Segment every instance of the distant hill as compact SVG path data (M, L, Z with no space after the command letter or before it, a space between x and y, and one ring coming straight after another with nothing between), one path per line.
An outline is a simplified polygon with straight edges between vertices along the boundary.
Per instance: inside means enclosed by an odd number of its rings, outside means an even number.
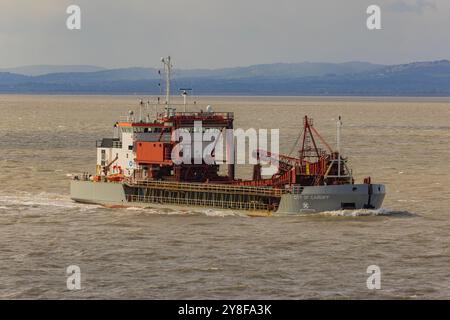
M13 68L0 69L0 72L7 72L14 73L22 75L33 76L42 75L52 73L57 73L80 72L93 72L102 70L106 69L101 67L86 65L63 65L59 66L49 65L32 65L30 66L24 66Z
M174 93L180 87L192 87L195 94L216 95L364 95L409 96L450 96L450 60L440 60L442 61L416 62L408 64L386 66L362 62L352 62L336 64L330 63L300 63L292 64L282 63L218 69L197 69L189 70L175 69L173 83ZM135 67L131 68L68 72L57 72L32 76L0 71L0 93L35 93L100 94L160 94L162 79L156 68L143 68Z
M26 82L30 80L31 79L27 76L12 73L8 72L0 72L0 92L2 87L2 85L12 85L14 84Z
M368 71L378 70L384 67L383 65L378 65L365 62L350 62L337 64L335 63L313 63L306 62L302 63L287 63L265 64L243 67L227 68L207 71L201 70L194 70L197 74L197 76L211 76L230 79L239 78L259 77L268 78L290 78L307 77L333 75L341 75L358 73ZM183 71L181 75L190 75L184 72Z
M77 72L55 73L40 75L32 78L32 81L43 83L89 83L117 81L130 80L130 81L139 80L143 80L158 79L159 77L156 69L146 68L126 68L122 69L118 69L104 70L92 72Z
M227 78L231 79L236 78L259 77L272 78L318 76L330 74L340 75L374 70L382 68L384 66L363 62L351 62L338 64L328 63L306 63L287 63L265 64L242 67L215 69L194 69L190 70L180 69L174 69L174 76L183 78L190 77L195 78L200 77L223 78ZM109 81L124 80L142 80L157 79L161 78L157 68L149 68L135 67L115 69L109 69L93 66L56 66L39 65L35 66L29 66L6 69L0 69L0 72L6 72L31 76L40 76L35 80L49 81L65 79L72 81L100 81L105 80Z

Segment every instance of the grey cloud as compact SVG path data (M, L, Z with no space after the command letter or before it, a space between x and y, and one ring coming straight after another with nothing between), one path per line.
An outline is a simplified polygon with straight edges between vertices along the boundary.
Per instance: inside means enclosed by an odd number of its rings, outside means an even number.
M401 13L410 12L411 12L419 14L425 13L423 12L428 9L436 10L437 8L435 1L427 0L399 0L392 3L391 3L386 6L389 11Z
M326 62L367 61L386 64L404 63L414 61L449 59L450 42L446 41L450 27L450 0L350 0L340 1L318 0L123 0L0 0L0 68L39 64L78 65L97 65L106 67L159 66L160 56L171 54L177 68L214 68L280 62ZM367 6L377 3L383 9L382 30L370 31L366 28ZM76 3L82 10L82 30L72 31L66 29L66 6Z

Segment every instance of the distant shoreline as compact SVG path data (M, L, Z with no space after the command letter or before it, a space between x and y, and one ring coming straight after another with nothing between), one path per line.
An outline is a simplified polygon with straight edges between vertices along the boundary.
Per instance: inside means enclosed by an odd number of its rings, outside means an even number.
M179 94L179 88L191 88L192 95L213 96L295 96L352 97L450 97L450 60L441 60L437 61L418 62L401 65L384 66L367 63L347 63L339 64L317 63L255 65L246 67L211 70L188 70L174 69L171 92L175 95ZM0 71L0 93L22 94L71 95L157 95L165 91L164 80L156 68L133 68L105 70L90 72L73 72L51 73L34 76Z
M237 100L241 99L248 100L274 100L278 99L290 101L294 100L307 101L378 101L407 102L450 102L450 96L367 96L345 95L328 96L312 95L195 95L190 98L190 104L197 99L201 98L202 101L210 99L211 100ZM77 97L81 98L86 97L93 97L97 98L108 97L139 99L153 98L156 100L158 96L161 97L161 101L163 101L164 97L160 95L148 94L113 94L67 93L0 93L0 97L18 97L22 96L27 97ZM178 96L174 96L173 99L181 99Z

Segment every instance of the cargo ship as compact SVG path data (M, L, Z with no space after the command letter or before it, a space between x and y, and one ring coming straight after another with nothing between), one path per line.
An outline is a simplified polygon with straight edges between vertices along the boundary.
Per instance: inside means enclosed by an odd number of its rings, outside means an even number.
M187 111L187 94L190 89L181 89L184 103L178 106L170 102L170 84L172 68L171 57L162 58L166 83L165 102L155 102L153 115L147 113L151 103L140 101L139 114L129 111L127 117L115 123L113 136L96 142L97 156L96 173L75 175L70 182L71 199L77 202L114 207L142 207L146 208L171 207L193 207L240 211L252 216L263 216L314 213L326 211L363 209L379 209L385 197L385 185L372 183L371 177L364 178L362 183L356 183L346 157L342 156L340 149L340 138L341 118L337 123L337 134L336 149L332 149L315 128L312 118L305 116L296 144L298 154L294 156L281 154L262 149L254 149L252 153L255 159L252 179L238 179L235 174L235 148L234 137L225 140L225 159L218 159L215 145L209 147L195 137L200 122L202 134L211 130L221 135L233 130L234 114L230 112L216 112L208 105L205 111ZM277 168L271 176L262 176L263 165L269 163ZM187 148L199 143L202 156L199 160L195 152L186 152ZM180 131L193 138L183 142L178 135ZM184 109L177 112L177 107Z

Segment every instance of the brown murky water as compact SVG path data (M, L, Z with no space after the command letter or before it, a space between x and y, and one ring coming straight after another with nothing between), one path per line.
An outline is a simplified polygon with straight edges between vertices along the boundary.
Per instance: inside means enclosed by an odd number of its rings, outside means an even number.
M6 96L0 96L0 270L0 298L215 298L219 299L244 298L333 298L379 299L384 298L450 298L450 116L450 102L445 100L326 98L200 98L198 106L211 104L216 111L235 111L236 127L281 128L281 152L288 152L296 138L306 113L315 119L315 127L334 144L336 117L341 114L344 120L343 137L344 151L350 158L354 173L359 180L370 174L375 181L386 184L388 192L383 209L376 211L330 212L317 215L292 217L254 218L208 210L109 209L71 202L67 193L70 174L93 170L95 165L95 140L112 134L112 124L138 103L136 97ZM81 267L82 290L70 292L66 287L66 268L69 264ZM373 291L366 288L367 267L374 264L381 268L381 289ZM237 169L241 176L250 174L249 167Z

